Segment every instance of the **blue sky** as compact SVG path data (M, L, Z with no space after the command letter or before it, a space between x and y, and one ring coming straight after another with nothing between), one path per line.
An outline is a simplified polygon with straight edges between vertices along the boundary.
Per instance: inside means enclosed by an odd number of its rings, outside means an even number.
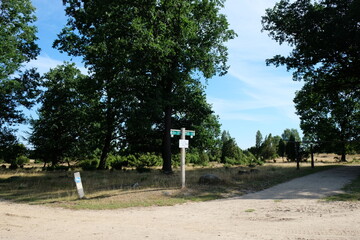
M215 77L209 80L206 90L208 102L212 104L215 114L219 115L223 130L229 131L231 136L235 138L239 146L244 149L255 145L255 131L260 130L264 137L269 134L280 135L287 128L295 128L299 130L299 119L295 112L293 101L295 91L301 89L302 83L292 81L292 75L283 67L266 66L265 60L277 54L287 54L291 49L286 46L280 46L268 37L266 32L261 32L261 16L265 14L265 9L275 5L276 0L227 0L223 12L227 15L230 26L238 34L237 38L227 43L229 50L229 62L230 68L228 74L222 77ZM51 47L54 40L66 22L66 17L64 13L61 0L32 0L33 4L37 9L36 14L38 18L36 25L38 29L38 44L42 50L36 61L31 62L26 66L37 67L42 74L62 62L72 60L86 73L80 59L72 58L60 53ZM25 135L23 131L28 131L27 126L21 126L19 135ZM26 113L36 118L34 110Z

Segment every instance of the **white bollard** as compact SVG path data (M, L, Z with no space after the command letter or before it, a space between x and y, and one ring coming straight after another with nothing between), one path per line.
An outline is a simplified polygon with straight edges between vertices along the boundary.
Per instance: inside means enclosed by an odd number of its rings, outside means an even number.
M75 172L74 174L74 178L76 185L79 197L81 200L84 196L84 192L81 180L80 174L79 172Z

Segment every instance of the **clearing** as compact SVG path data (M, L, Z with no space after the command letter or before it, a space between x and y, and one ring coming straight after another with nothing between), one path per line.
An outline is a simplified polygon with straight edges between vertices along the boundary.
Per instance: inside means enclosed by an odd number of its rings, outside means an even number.
M341 188L360 174L360 166L343 166L295 179L260 192L249 194L236 198L196 203L189 203L167 207L130 208L126 209L97 211L87 210L76 211L67 209L17 204L6 201L0 201L0 239L50 239L54 240L61 239L206 239L293 239L337 239L360 239L360 202L328 202L318 199L326 196L341 193Z

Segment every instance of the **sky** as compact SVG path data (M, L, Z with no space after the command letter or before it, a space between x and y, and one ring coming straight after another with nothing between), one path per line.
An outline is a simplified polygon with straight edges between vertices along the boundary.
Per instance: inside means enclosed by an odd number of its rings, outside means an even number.
M296 128L300 133L299 124L299 118L295 113L293 101L296 91L301 89L302 83L292 81L292 72L287 72L285 67L266 66L265 60L277 54L287 55L291 50L288 46L279 46L278 43L268 37L267 33L261 31L261 18L265 13L265 9L273 7L277 1L273 0L227 0L222 13L226 15L232 29L238 34L237 38L227 43L229 56L228 63L230 67L227 75L220 77L216 76L209 80L206 89L207 100L213 107L214 113L219 116L222 130L229 131L231 136L235 139L241 149L246 149L255 145L255 136L258 129L264 137L269 134L276 135L281 135L286 128ZM37 42L42 51L37 59L28 63L26 67L36 67L40 73L44 73L65 61L73 61L86 74L86 70L80 59L67 56L52 48L53 41L66 23L66 18L62 4L62 0L31 0L36 9L38 34L39 39ZM26 132L30 130L25 124L19 127L18 136L26 136ZM25 113L31 117L36 118L36 112L32 110Z

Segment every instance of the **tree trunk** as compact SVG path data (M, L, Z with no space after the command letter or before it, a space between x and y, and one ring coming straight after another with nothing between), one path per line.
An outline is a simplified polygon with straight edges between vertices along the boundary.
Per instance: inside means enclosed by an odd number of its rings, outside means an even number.
M112 137L112 130L110 133L108 128L104 142L104 145L102 151L98 168L99 170L103 170L106 169L106 161L108 154L110 150L110 148Z
M103 170L106 169L106 160L111 147L111 143L114 129L113 130L114 122L114 116L111 104L111 98L109 97L107 101L107 105L108 105L106 113L106 130L102 152L98 168L99 170Z
M167 106L165 110L165 125L163 143L163 149L162 153L163 161L163 165L162 169L164 173L170 173L172 172L171 157L171 137L170 133L171 127L171 114L172 110L170 106Z
M172 173L171 156L171 136L170 132L172 123L171 119L172 115L171 97L172 91L173 82L171 78L172 77L168 77L166 82L164 95L165 97L164 121L165 125L164 127L163 142L163 151L162 149L163 164L162 171L167 174Z
M346 162L346 144L344 143L342 144L341 157L341 162Z

